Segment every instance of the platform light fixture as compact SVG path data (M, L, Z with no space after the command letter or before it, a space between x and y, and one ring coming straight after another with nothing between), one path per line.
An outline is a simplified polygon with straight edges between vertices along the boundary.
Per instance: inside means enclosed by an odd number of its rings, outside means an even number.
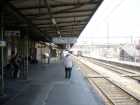
M60 35L60 31L56 31L58 32L56 33Z
M52 18L52 22L55 26L56 25L56 21L55 18Z
M59 36L59 38L61 38L61 34L60 31L57 31L57 33Z

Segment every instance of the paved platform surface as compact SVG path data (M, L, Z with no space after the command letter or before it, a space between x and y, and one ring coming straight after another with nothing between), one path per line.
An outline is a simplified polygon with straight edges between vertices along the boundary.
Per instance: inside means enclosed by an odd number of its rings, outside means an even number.
M97 95L95 90L91 90L87 84L87 83L81 74L80 71L77 70L77 66L75 65L72 72L72 76L70 80L66 80L64 77L64 68L62 64L63 63L54 63L50 64L42 64L34 65L32 66L30 71L28 80L24 81L22 80L12 81L9 83L8 84L10 89L6 89L11 92L7 92L9 97L4 100L7 100L3 102L4 104L1 103L1 105L104 105L103 101L102 101L98 95ZM11 97L12 95L12 99Z

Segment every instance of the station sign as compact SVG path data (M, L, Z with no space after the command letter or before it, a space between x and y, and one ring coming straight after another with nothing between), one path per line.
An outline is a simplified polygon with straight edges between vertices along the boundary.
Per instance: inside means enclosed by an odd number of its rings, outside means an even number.
M58 44L72 44L76 42L77 41L77 37L54 37L53 39L53 43Z
M0 41L0 47L5 47L6 45L6 41Z

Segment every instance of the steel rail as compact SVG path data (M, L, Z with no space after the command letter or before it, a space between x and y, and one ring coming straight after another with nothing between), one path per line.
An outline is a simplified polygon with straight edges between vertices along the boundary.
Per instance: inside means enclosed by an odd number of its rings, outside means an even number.
M93 82L98 89L102 91L100 92L108 99L109 97L109 103L110 101L112 105L139 105L140 100L139 100L135 97L130 94L125 90L118 86L117 84L110 80L106 77L103 76L97 72L92 69L82 62L80 62L81 64L78 64L82 69L81 71L82 71L84 76L86 76L90 83ZM92 76L94 74L98 75L97 74L102 76L102 77L95 76L94 78L94 76L88 77L88 74L91 74L92 72ZM83 70L83 66L85 66L87 67ZM110 92L107 91L112 91ZM82 65L82 67L80 66ZM88 72L90 73L87 73Z

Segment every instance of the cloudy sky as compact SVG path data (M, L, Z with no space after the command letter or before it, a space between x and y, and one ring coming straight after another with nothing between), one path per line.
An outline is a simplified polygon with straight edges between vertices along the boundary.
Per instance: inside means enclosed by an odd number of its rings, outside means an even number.
M140 0L104 0L104 1L97 11L93 16L88 24L81 34L77 42L80 43L87 41L86 42L98 44L113 43L129 43L133 41L133 43L135 39L139 39L140 35Z

